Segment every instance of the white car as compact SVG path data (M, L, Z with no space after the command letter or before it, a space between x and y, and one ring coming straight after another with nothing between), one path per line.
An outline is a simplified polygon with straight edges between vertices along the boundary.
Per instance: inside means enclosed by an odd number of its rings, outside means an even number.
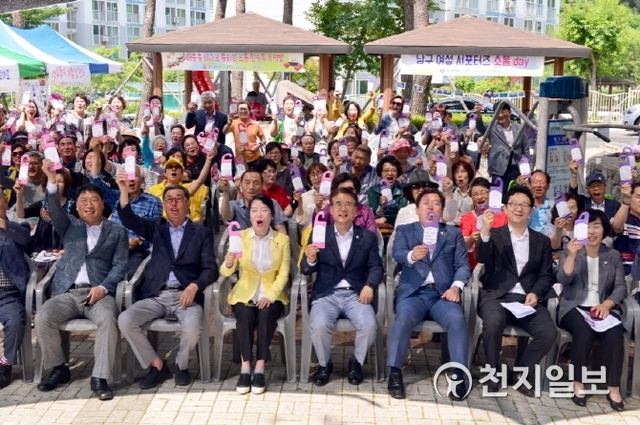
M640 125L640 104L635 104L630 107L624 112L623 121L623 125Z

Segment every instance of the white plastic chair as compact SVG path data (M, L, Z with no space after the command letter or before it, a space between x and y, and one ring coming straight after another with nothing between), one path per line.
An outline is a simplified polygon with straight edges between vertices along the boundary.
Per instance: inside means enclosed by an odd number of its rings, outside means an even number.
M310 321L309 313L310 309L308 287L315 278L315 273L311 276L303 276L299 279L301 303L302 327L301 365L300 370L300 382L304 383L309 382L311 359L313 348L311 340ZM372 360L372 366L374 370L375 378L378 382L384 380L385 374L385 360L383 338L383 329L385 316L386 296L387 291L384 286L384 279L375 292L373 304L376 310L376 319L378 326L375 342L373 348L374 356ZM345 318L339 318L335 324L334 332L352 332L356 330L351 321ZM382 236L378 230L377 237L379 254L381 255L384 248Z
M58 327L61 335L62 345L66 362L70 361L70 332L93 332L98 328L91 320L83 318L70 319ZM37 309L36 312L40 310L44 303L49 297L49 292L56 269L56 263L54 263L46 275L36 286L35 292ZM114 381L118 382L122 380L122 364L121 341L120 335L118 334L115 350L116 350L115 363L113 366L113 373ZM40 383L42 376L44 364L40 344L36 344L36 354L34 380L35 383ZM126 281L124 280L118 283L115 298L118 314L121 312L123 299L124 289Z
M629 305L632 309L627 311L631 311L633 315L633 329L634 337L637 341L640 330L640 306L635 298L633 293L638 286L638 281L634 280L630 275L626 277L628 292ZM631 395L635 397L640 397L640 353L637 352L638 345L636 343L636 349L634 353L632 369L632 388Z
M393 275L398 264L393 258L392 253L395 236L395 231L389 239L386 258L387 281L386 286L386 297L387 339L386 346L389 347L391 342L391 333L395 320L396 315L394 302L395 296L395 290L398 284L401 271L397 276ZM467 287L462 294L462 306L464 315L467 320L467 326L469 337L469 351L467 363L468 365L472 364L475 346L473 346L473 330L475 325L475 321L473 316L475 313L474 300L471 288ZM442 333L444 338L442 342L442 358L443 364L449 357L446 341L446 336L447 330L434 320L422 320L411 331L416 332Z
M211 300L213 284L209 284L203 292L204 296L202 323L202 330L199 341L196 348L200 367L200 374L203 383L209 383L211 378L210 359L209 324ZM159 318L146 323L143 327L153 347L157 350L159 340L158 335L161 332L165 332L180 333L182 329L180 322L168 321L163 318ZM126 285L124 291L125 303L127 309L135 303L136 290L141 281L142 276L146 269L151 259L150 254L139 267L133 277ZM134 379L134 374L136 358L130 346L127 351L127 382L132 383Z

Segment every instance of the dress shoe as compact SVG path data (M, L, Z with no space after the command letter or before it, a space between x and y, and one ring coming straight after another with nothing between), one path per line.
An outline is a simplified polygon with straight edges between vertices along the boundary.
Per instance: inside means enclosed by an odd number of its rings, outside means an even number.
M492 393L496 393L500 392L502 388L501 387L500 382L494 382L489 380L486 384L487 388L487 392Z
M457 382L457 384L450 389L448 396L452 401L461 401L465 399L467 395L468 388L465 375L461 371L457 371L450 376L451 382Z
M258 395L264 393L264 392L266 388L266 383L265 374L263 373L254 373L253 376L251 383L251 392L254 394Z
M352 385L359 385L363 380L362 366L360 364L354 356L352 356L349 361L348 366L349 370L348 375L348 382Z
M582 407L586 407L587 401L587 400L586 396L580 397L574 394L572 398L571 399L572 402L578 406Z
M617 412L620 412L624 411L624 402L622 399L620 402L616 402L612 400L609 394L607 394L606 398L610 405L613 410Z
M98 399L102 401L110 400L114 398L113 393L107 383L106 379L99 378L95 377L91 377L90 385L92 390Z
M37 388L41 391L45 392L50 391L54 389L61 384L65 384L70 382L70 370L66 365L62 365L57 367L53 369L45 379L39 384Z
M191 382L191 377L189 372L188 369L181 370L178 365L177 363L175 366L174 372L174 376L175 384L178 386L186 386L190 384Z
M171 374L166 363L167 362L163 362L163 366L161 370L159 370L154 366L150 366L149 371L145 377L140 380L139 385L140 389L150 389L161 385L163 381L170 377Z
M0 389L7 387L11 382L12 376L12 366L10 365L0 364Z
M251 389L251 375L248 373L241 373L238 379L237 385L236 386L236 390L238 393L243 395L248 393Z
M533 385L531 388L527 388L526 384L522 383L517 389L517 391L527 397L531 398L535 397L535 392L533 388ZM522 375L521 373L515 373L513 374L512 375L512 385L516 385L520 380Z
M319 366L318 369L313 376L313 381L316 386L323 386L328 383L333 369L333 365L330 360L325 367Z
M390 396L396 399L406 399L405 387L403 381L402 372L391 372L388 381L388 390Z

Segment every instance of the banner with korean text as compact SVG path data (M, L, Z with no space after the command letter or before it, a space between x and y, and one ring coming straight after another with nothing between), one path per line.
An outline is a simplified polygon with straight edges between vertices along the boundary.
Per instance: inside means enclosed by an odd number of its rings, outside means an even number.
M471 76L481 77L486 76L538 77L543 75L544 67L544 57L515 56L511 55L479 55L420 54L416 55L401 55L400 68L401 74L424 75Z
M202 70L211 71L244 71L267 72L304 72L304 55L301 53L190 53L170 52L168 53L162 53L163 67L168 70L187 70L198 71Z

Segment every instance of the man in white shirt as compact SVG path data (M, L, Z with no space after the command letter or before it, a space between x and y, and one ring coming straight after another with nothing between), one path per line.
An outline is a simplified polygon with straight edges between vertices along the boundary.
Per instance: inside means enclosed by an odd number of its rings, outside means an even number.
M477 261L484 264L484 272L480 278L483 285L479 296L478 313L483 321L483 342L485 354L490 367L499 369L500 353L504 328L509 325L518 325L531 335L532 340L515 366L528 368L527 379L534 380L534 366L540 362L554 344L557 334L557 329L547 309L542 303L555 295L552 286L552 252L549 238L527 227L534 201L533 196L528 188L521 186L515 186L505 194L508 224L499 228L491 229L495 215L488 209L482 216L483 224L476 252ZM519 303L536 310L531 314L517 319L502 303ZM526 396L531 397L535 395L532 387L520 385L517 390ZM499 384L488 381L489 392L496 392L500 390Z
M314 385L321 386L328 384L333 367L330 356L333 329L338 318L343 315L350 320L356 329L354 353L349 362L348 380L351 385L359 385L363 379L361 367L368 351L375 341L377 323L374 309L371 304L374 298L374 292L382 280L383 275L382 260L379 254L376 236L368 230L353 224L357 208L357 198L355 193L345 188L337 188L331 194L331 214L335 223L326 226L326 239L319 249L312 239L305 250L300 269L304 275L318 274L312 288L310 317L311 339L318 359L319 367L313 378Z
M48 178L47 189L48 212L54 228L64 241L65 249L63 256L56 262L56 270L51 287L52 298L46 301L38 311L35 320L35 329L38 343L42 351L45 369L53 368L49 375L37 386L40 391L51 391L59 385L70 382L70 370L66 364L58 326L73 318L87 318L97 325L94 349L95 357L90 387L100 401L114 398L106 380L112 378L112 369L117 354L115 348L119 337L117 325L117 306L114 297L118 283L125 279L128 259L128 237L125 229L122 225L102 219L104 204L101 188L90 183L77 189L76 202L79 219L69 216L59 203L58 187L55 183L55 172L48 168L54 164L46 158L43 162L43 169Z

